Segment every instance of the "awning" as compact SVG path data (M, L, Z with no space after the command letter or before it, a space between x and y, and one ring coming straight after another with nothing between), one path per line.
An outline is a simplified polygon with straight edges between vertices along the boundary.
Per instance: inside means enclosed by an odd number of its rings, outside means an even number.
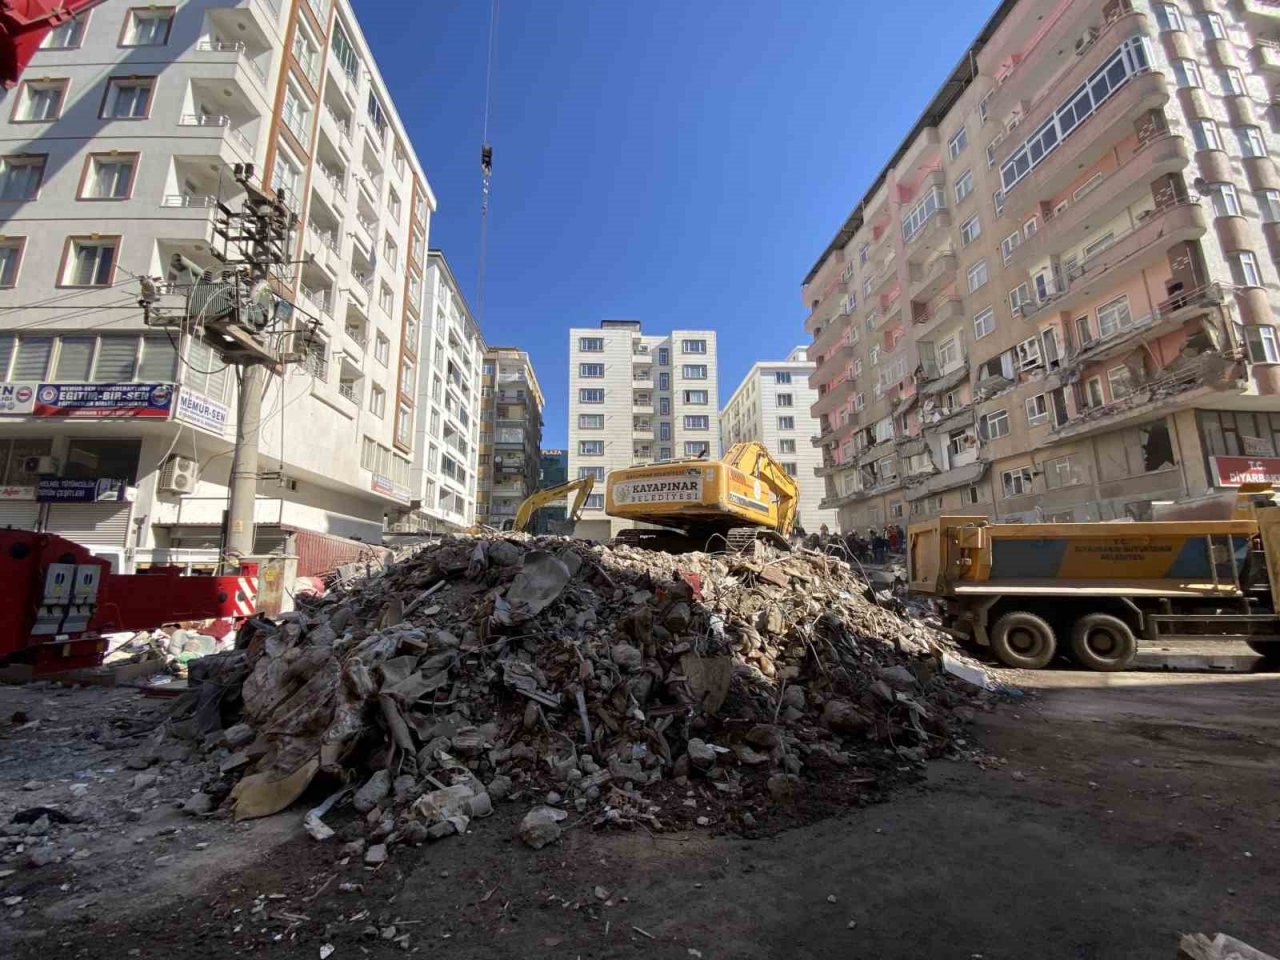
M954 388L968 379L969 368L967 363L956 370L921 386L917 391L922 395L932 395L945 392Z
M976 483L985 476L989 464L983 461L973 463L937 474L905 494L907 501L915 501L951 489Z

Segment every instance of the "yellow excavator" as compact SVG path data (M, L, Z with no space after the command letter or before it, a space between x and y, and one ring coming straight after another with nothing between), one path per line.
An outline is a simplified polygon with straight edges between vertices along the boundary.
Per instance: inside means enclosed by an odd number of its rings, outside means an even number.
M753 441L733 445L721 460L698 458L664 461L611 471L607 479L605 511L609 516L664 528L657 530L643 528L624 531L618 540L668 550L713 550L720 546L734 551L758 539L765 539L787 550L798 512L798 483L761 443Z
M587 475L559 485L536 491L521 503L513 520L504 524L504 529L520 532L525 531L538 509L560 499L564 499L576 491L576 496L569 511L567 520L569 529L577 522L594 487L595 478Z

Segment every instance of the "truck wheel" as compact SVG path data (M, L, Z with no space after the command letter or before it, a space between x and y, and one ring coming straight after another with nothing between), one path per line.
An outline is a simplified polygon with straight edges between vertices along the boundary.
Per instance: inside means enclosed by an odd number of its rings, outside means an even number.
M1248 640L1247 644L1253 652L1257 654L1269 663L1275 663L1280 662L1280 641Z
M1028 612L1017 611L1005 614L998 620L990 634L991 648L997 659L1006 666L1024 669L1039 669L1047 666L1056 652L1057 642L1053 629L1048 622L1039 616Z
M1111 672L1124 670L1133 662L1137 652L1137 641L1131 627L1119 618L1108 614L1096 613L1079 617L1072 629L1071 648L1073 657L1080 666L1096 671Z

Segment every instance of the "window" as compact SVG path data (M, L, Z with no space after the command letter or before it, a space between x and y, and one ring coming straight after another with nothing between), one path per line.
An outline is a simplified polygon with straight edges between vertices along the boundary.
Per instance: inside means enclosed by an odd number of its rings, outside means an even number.
M26 238L16 238L10 237L0 242L0 288L9 288L15 286ZM0 355L0 379L4 374L3 355Z
M788 385L792 383L792 374L788 371L775 371L774 380L775 378L775 384L782 385Z
M1015 354L1019 369L1024 371L1042 365L1041 343L1038 337L1032 337L1016 345Z
M336 60L348 78L354 81L358 78L360 70L360 61L343 27L339 24L335 24L331 44L331 48Z
M399 380L401 392L405 394L414 394L416 386L416 377L415 364L410 359L402 359L400 370L400 378Z
M943 373L948 373L961 362L961 348L957 337L949 337L937 347L936 359L939 370Z
M587 466L578 468L578 478L584 478L589 476L594 480L601 483L605 478L605 468L602 466Z
M604 441L600 440L584 440L579 442L579 454L583 456L602 456L604 453Z
M1093 377L1086 384L1084 400L1086 407L1090 409L1099 407L1104 404L1104 400L1101 379L1097 377Z
M904 241L911 242L923 229L928 222L938 210L943 209L941 190L934 188L919 201L912 208L903 218L902 225ZM869 298L872 281L870 277L864 283L864 296Z
M960 233L962 245L967 245L971 243L979 237L981 233L981 226L979 218L976 214L964 222L960 228Z
M593 494L588 495L583 509L599 511L604 509L604 494Z
M1055 489L1075 484L1077 480L1074 464L1071 456L1064 456L1045 462L1043 466L1046 488Z
M1234 283L1239 286L1258 287L1262 286L1261 276L1255 254L1250 251L1237 251L1226 254Z
M1023 283L1009 293L1008 298L1012 315L1016 317L1019 315L1022 306L1031 302L1030 292L1027 284Z
M1223 94L1233 96L1247 96L1247 90L1243 73L1239 68L1227 66L1219 73Z
M1010 433L1009 420L1006 410L1001 409L982 415L979 420L979 431L983 439L990 440L998 439L1006 436Z
M987 145L986 152L987 165L988 169L995 167L998 161L998 149L1004 138L1002 135Z
M860 392L855 395L854 402L854 410L860 411L865 407L865 397L864 393Z
M657 361L659 366L665 366L669 365L669 349L665 347L658 348L658 359Z
M387 124L386 114L376 93L371 90L368 95L367 106L367 115L376 139L380 144L383 140Z
M994 316L994 312L992 308L987 308L975 316L973 320L975 335L975 339L981 339L993 332L995 327Z
M386 406L386 393L384 389L374 384L370 389L369 398L369 408L372 415L380 419L384 418Z
M392 238L388 235L384 239L383 253L385 261L394 271L398 266L398 246Z
M41 49L49 50L64 49L75 49L80 47L82 42L88 17L87 13L74 18L64 21L53 28L45 37L40 46Z
M1207 37L1220 40L1226 38L1226 30L1224 22L1220 14L1214 12L1210 12L1203 15L1204 30Z
M794 477L798 476L798 465L794 462L784 462L782 465L784 470L789 476Z
M1236 135L1240 148L1241 156L1245 158L1257 158L1267 156L1267 149L1261 128L1252 125L1235 128Z
M376 361L385 366L388 364L390 342L388 338L380 332L376 334L374 354Z
M129 11L120 45L129 47L146 46L162 46L168 42L174 15L173 9L136 9Z
M709 429L709 417L705 415L696 415L694 416L685 416L683 421L685 430L695 430L700 431Z
M1195 60L1185 59L1174 59L1172 63L1173 71L1178 88L1193 88L1202 86L1201 78L1198 65Z
M11 156L0 159L0 201L23 201L35 199L42 182L46 159L44 155L28 155L24 156Z
M1020 231L1015 231L1001 241L1001 247L1003 260L1006 265L1010 262L1016 249L1022 243L1022 236Z
M1259 209L1260 215L1264 223L1271 223L1280 222L1280 190L1269 190L1258 191L1255 196Z
M590 430L600 430L604 429L605 423L605 416L602 414L580 414L578 423L579 429Z
M861 376L863 368L863 362L861 358L855 358L853 366L853 376L856 377Z
M1221 139L1216 121L1210 118L1198 118L1191 121L1191 125L1194 145L1198 151L1213 150L1222 150Z
M385 314L390 315L394 312L394 294L392 288L385 283L380 284L378 303L379 307Z
M1107 377L1113 402L1122 399L1134 393L1133 374L1127 365L1122 364L1108 370Z
M101 239L73 238L68 241L61 278L61 286L88 287L110 286L113 282L115 261L119 243L119 238Z
M985 260L981 260L969 268L967 275L968 285L968 291L972 293L979 289L987 283L989 278L987 263Z
M968 433L964 430L948 432L947 453L953 458L964 454L969 449L970 442Z
M684 403L690 405L706 405L709 401L709 393L705 390L684 390L683 395Z
M579 390L579 402L586 404L597 404L604 403L605 390L601 388L585 388Z
M777 419L777 426L779 430L793 430L795 427L795 420L793 416L779 416Z
M579 375L584 378L600 378L604 377L605 368L604 364L588 363L583 363L579 365Z
M1003 190L996 190L993 194L993 207L997 218L1003 215L1005 206L1004 201L1005 199Z
M682 341L682 352L685 354L707 354L707 341L699 339L688 339Z
M948 147L948 151L950 159L954 160L962 153L967 146L968 140L966 128L961 127L953 137L949 140Z
M1280 339L1276 327L1269 325L1249 325L1244 327L1244 339L1247 346L1250 361L1256 363L1280 364Z
M1241 210L1236 189L1233 184L1224 182L1209 184L1210 196L1215 217L1240 216Z
M784 438L779 440L779 452L782 454L792 454L796 453L796 440Z
M154 83L154 78L128 77L130 78L113 78L108 81L108 85L101 112L102 118L113 119L144 119L148 116Z
M137 161L137 154L93 154L87 159L85 172L82 178L80 199L110 200L127 199L131 194Z
M1002 484L1005 498L1026 494L1032 492L1033 482L1031 467L1024 467L1002 472Z
M973 180L971 171L966 171L955 181L954 190L955 201L957 205L973 192Z
M682 368L682 376L686 379L694 379L703 380L707 379L707 366L703 365L684 365Z
M1173 3L1157 3L1155 7L1156 19L1161 31L1180 31L1185 30L1180 11Z
M659 430L658 439L664 441L669 441L671 438L671 423L667 422L661 422L659 425Z
M25 81L22 85L16 110L13 118L15 122L41 122L55 120L60 115L67 85L66 79Z
M710 447L708 442L704 441L686 441L684 445L684 452L686 457L704 457L709 456Z
M388 210L392 220L396 223L400 223L402 211L402 204L398 195L394 189L389 189L387 202Z
M794 406L794 401L793 394L787 393L780 393L776 395L776 406L783 408L789 408Z
M403 177L405 173L406 163L406 156L398 141L393 148L393 170L397 176Z
M1124 41L1106 61L1079 87L1065 98L1053 113L1001 166L1001 181L1003 189L1010 190L1036 167L1108 99L1134 76L1149 69L1151 62L1148 37L1133 37Z
M596 337L583 337L579 339L579 348L580 352L604 352L604 339Z
M1028 426L1035 426L1048 421L1049 416L1049 410L1047 398L1044 394L1029 397L1024 401Z
M666 372L660 372L658 380L659 390L662 391L666 391L670 390L670 374Z
M668 397L660 397L658 408L660 416L669 416L671 412L671 399Z

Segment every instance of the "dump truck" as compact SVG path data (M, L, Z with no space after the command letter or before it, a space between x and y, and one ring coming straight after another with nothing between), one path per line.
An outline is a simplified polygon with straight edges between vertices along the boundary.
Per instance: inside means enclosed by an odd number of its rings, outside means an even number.
M1123 670L1133 662L1140 643L1167 645L1185 641L1238 640L1267 658L1280 658L1280 619L1275 602L1280 593L1280 507L1260 502L1235 519L1170 521L1001 524L982 516L945 516L911 526L908 531L908 574L910 591L938 600L948 631L988 648L1002 664L1031 670L1047 666L1061 651L1081 667L1101 671Z
M609 516L645 524L657 529L625 530L618 540L674 551L684 550L737 549L757 539L766 539L787 550L798 512L798 484L758 441L734 444L721 459L693 458L663 461L616 470L607 477L605 509Z

